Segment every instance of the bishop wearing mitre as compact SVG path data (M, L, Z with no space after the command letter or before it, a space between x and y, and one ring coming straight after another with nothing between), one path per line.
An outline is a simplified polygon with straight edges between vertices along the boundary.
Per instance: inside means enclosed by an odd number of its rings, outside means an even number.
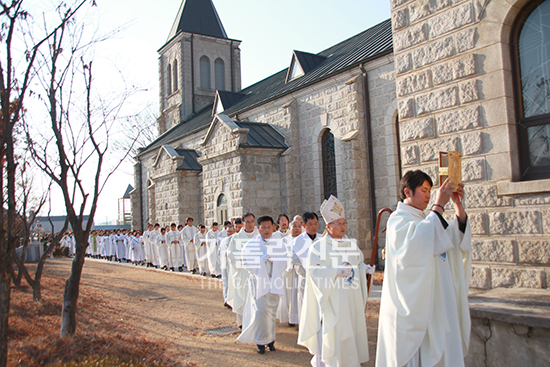
M311 362L313 367L358 367L369 359L365 311L368 295L367 272L374 273L374 268L363 263L364 257L355 240L349 239L346 235L347 224L343 204L335 197L331 195L329 199L324 201L320 209L326 224L327 234L312 244L305 263L306 275L306 286L299 327L298 344L306 346L313 355Z

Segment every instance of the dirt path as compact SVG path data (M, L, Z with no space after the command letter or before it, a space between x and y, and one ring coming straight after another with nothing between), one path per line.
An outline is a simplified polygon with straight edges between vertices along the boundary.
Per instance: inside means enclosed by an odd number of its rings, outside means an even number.
M87 259L84 268L81 286L86 288L106 299L113 315L136 330L136 337L146 337L165 346L170 359L179 361L184 366L222 366L226 367L259 366L309 366L311 356L305 348L297 345L297 328L291 328L284 324L277 324L276 352L268 352L264 355L257 355L255 345L236 342L237 332L218 336L207 334L206 330L224 327L235 327L235 315L228 309L223 307L222 284L220 280L197 276L186 273L172 273ZM367 313L370 361L362 366L374 366L375 345L379 303L372 300L369 304ZM51 276L69 277L71 261L67 259L48 260L46 271Z

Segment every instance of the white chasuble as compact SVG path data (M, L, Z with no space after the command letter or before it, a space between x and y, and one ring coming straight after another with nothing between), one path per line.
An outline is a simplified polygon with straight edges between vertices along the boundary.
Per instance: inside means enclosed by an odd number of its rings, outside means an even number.
M240 231L232 236L228 245L227 254L229 269L228 275L229 279L227 298L227 302L232 308L233 312L239 315L242 315L246 297L247 290L245 284L249 274L242 264L242 249L246 243L259 234L258 230L255 226L253 231L249 233L242 228Z
M381 300L376 365L380 367L402 367L408 364L411 359L420 357L421 367L443 366L452 367L465 365L463 359L467 354L470 331L470 319L467 295L469 286L471 266L471 230L468 222L463 234L459 229L459 224L457 218L445 229L436 213L431 212L426 216L423 211L399 202L397 209L390 217L387 224L386 251L386 265Z
M282 239L278 235L266 240L258 235L247 243L242 249L242 261L249 277L247 284L247 295L243 313L243 326L241 335L236 340L261 345L269 344L275 340L276 313L280 295L284 294L283 274L287 264L287 251Z
M327 235L311 245L305 264L306 274L306 286L300 321L298 344L306 346L315 357L319 357L329 367L358 367L362 363L369 360L366 319L365 310L368 296L366 274L367 266L363 261L362 251L358 248L355 241L345 238L341 240L336 240ZM349 263L354 271L354 276L349 280L343 277L337 276L337 267L344 263Z

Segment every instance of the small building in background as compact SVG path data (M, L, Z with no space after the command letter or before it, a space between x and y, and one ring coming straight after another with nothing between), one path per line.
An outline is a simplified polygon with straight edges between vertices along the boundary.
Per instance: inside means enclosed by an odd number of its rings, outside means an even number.
M66 216L37 216L36 220L31 228L31 231L34 231L39 228L43 228L40 231L42 235L46 234L59 232L62 229L66 219ZM86 215L83 218L83 229L87 224L89 217L90 216ZM67 231L72 231L70 223ZM95 225L93 222L91 229L95 229Z
M123 196L118 199L118 226L126 226L126 225L130 226L132 222L132 211L131 204L130 193L134 188L129 184Z

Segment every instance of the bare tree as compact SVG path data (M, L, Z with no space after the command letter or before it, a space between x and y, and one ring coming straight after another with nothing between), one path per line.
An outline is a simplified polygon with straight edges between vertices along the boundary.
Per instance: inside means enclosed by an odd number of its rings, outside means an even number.
M88 61L87 48L98 40L83 42L81 25L74 22L56 31L49 42L48 53L42 55L44 63L38 77L44 89L45 101L49 117L49 133L36 134L29 124L25 124L28 145L34 160L38 166L61 190L68 221L72 228L76 242L75 252L70 275L65 284L62 315L61 337L74 334L76 330L76 314L80 283L89 235L97 208L98 199L109 178L120 165L130 151L110 169L103 172L106 156L109 151L109 137L113 127L119 118L123 104L131 92L125 92L117 101L102 99L93 86L92 61ZM85 213L89 217L85 224Z
M2 221L0 228L0 367L7 366L7 346L9 311L11 293L10 284L13 271L12 260L17 240L15 233L16 209L16 180L15 176L16 168L13 133L14 129L21 119L23 103L31 80L33 67L40 49L53 33L46 33L43 37L20 53L21 49L15 46L14 35L18 34L24 34L19 27L30 14L23 7L23 0L14 0L8 1L0 0L0 20L2 24L0 31L0 39L5 48L0 61L0 201L0 218L7 218L6 222ZM81 0L73 9L69 10L54 29L54 31L64 26L87 0Z
M12 253L13 261L16 264L18 271L17 275L13 272L12 277L15 285L19 287L23 276L33 290L33 299L37 301L41 299L41 279L45 263L49 256L54 250L59 241L68 227L67 219L62 227L56 235L54 224L50 221L52 233L48 246L41 256L37 264L33 278L24 264L27 250L30 241L31 229L37 218L37 216L49 198L49 206L48 219L51 211L51 198L50 194L51 182L46 190L43 191L41 196L37 198L32 198L34 183L34 176L29 174L28 169L29 164L25 156L23 156L22 162L19 166L19 194L17 202L19 215L23 222L22 229L23 244L20 258L15 252ZM32 211L26 216L31 202L34 203Z

